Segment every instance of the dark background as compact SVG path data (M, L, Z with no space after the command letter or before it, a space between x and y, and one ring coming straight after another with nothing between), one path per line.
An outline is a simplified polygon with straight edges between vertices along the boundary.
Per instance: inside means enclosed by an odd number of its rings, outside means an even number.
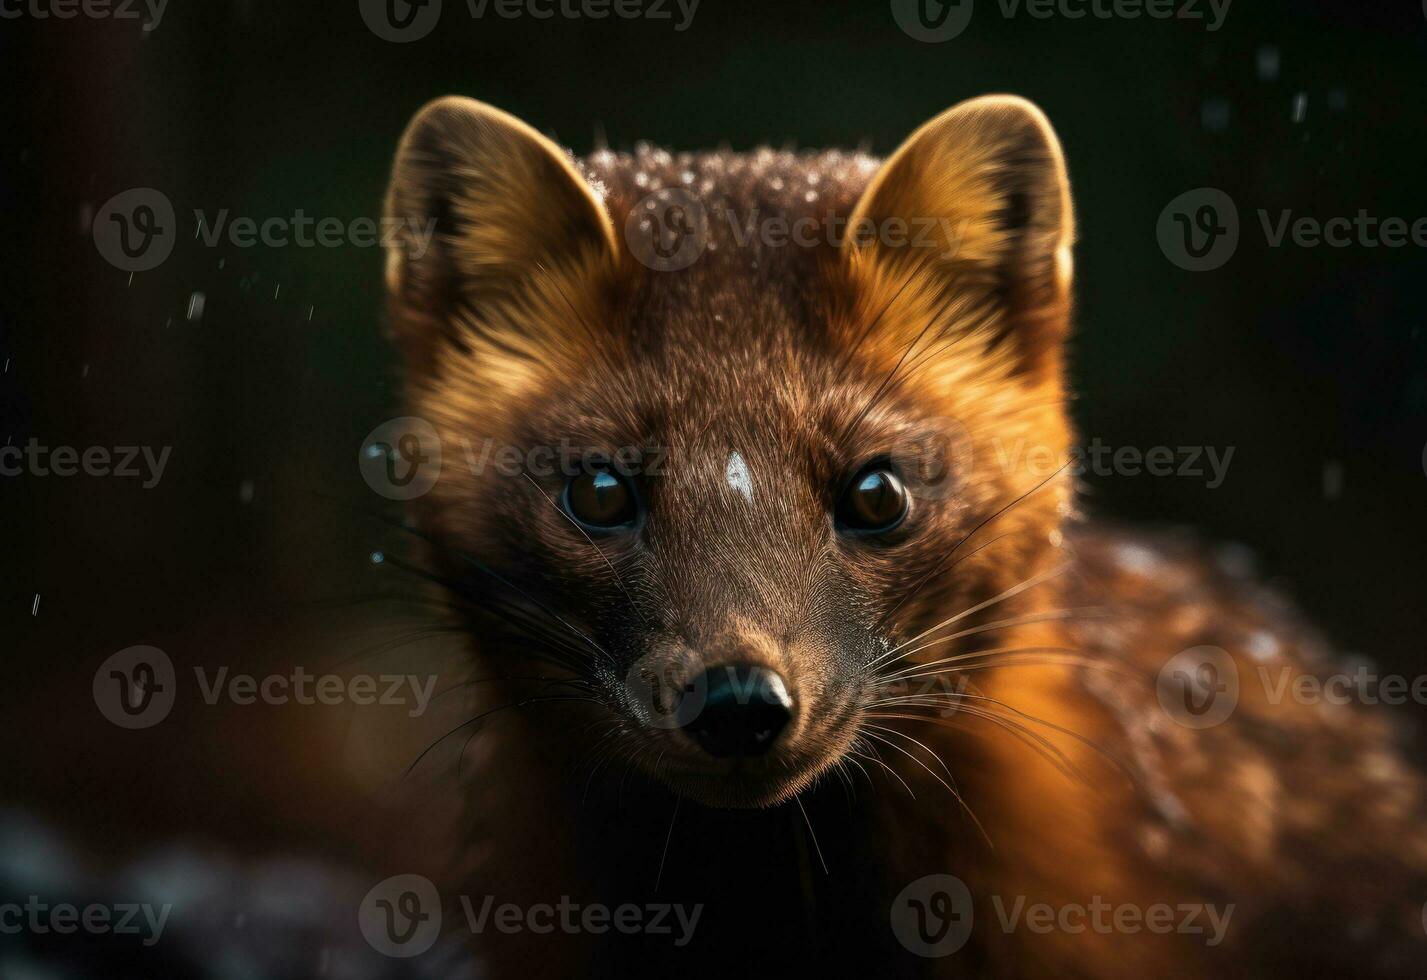
M1113 446L1235 446L1227 481L1211 491L1200 478L1092 477L1088 504L1097 514L1198 528L1208 539L1247 544L1265 575L1300 600L1339 648L1411 676L1427 668L1421 618L1427 444L1427 258L1420 249L1267 247L1256 209L1316 216L1426 217L1427 22L1419 3L1236 0L1217 34L1195 21L1004 18L992 0L980 0L969 30L947 44L921 44L898 30L885 3L702 1L690 30L642 20L471 20L455 0L430 38L402 46L373 37L350 2L174 1L148 37L136 22L3 20L5 241L0 444L174 446L158 488L113 478L1 478L0 617L6 732L0 801L42 815L103 853L126 853L172 836L206 835L230 847L339 849L355 790L346 758L289 711L180 706L151 731L121 732L98 715L89 690L96 667L114 651L140 642L165 649L179 666L322 663L388 615L377 606L333 607L322 600L388 591L391 572L367 560L387 534L363 512L385 510L353 465L363 435L396 412L394 353L381 337L381 255L377 248L211 248L185 235L161 268L129 277L97 254L84 216L125 188L151 186L170 196L188 233L194 209L251 216L377 217L395 140L418 105L446 92L472 95L510 111L583 153L602 132L615 149L645 138L677 148L866 145L884 154L927 117L968 96L1003 90L1033 98L1054 120L1068 153L1080 224L1074 414L1084 436ZM1245 224L1238 254L1220 270L1196 274L1174 267L1156 245L1156 218L1176 194L1210 185L1236 200ZM1264 48L1278 52L1278 76L1260 77ZM1341 493L1325 492L1325 466L1340 466ZM194 292L206 297L200 320L186 317Z

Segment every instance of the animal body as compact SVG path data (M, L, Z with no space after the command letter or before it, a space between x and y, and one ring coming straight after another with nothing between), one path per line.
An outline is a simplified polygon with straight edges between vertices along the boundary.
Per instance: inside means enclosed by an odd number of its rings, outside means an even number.
M1283 692L1335 673L1333 657L1293 608L1252 580L1233 557L1178 536L1140 534L1084 519L1076 498L1064 352L1071 325L1073 212L1063 152L1045 116L1025 100L995 96L964 102L925 124L886 160L849 152L675 153L652 147L574 157L515 118L471 99L443 98L418 113L399 146L386 209L403 227L436 229L425 251L399 241L389 254L390 325L403 359L410 414L429 422L447 448L490 439L522 461L514 470L452 464L410 511L434 571L472 642L474 726L464 762L470 840L449 887L524 909L541 903L635 909L625 923L477 929L471 953L492 976L769 975L1035 977L1411 976L1423 967L1427 855L1422 786L1383 715ZM650 925L659 905L699 916L689 934Z

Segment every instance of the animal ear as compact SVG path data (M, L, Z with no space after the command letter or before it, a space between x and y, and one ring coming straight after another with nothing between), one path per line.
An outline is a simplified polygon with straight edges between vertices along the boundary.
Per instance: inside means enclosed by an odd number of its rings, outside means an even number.
M1014 96L988 96L961 103L923 125L885 162L862 196L851 218L847 259L866 294L901 295L887 319L901 330L921 330L934 311L954 307L964 325L971 313L986 329L988 345L1014 344L1018 368L1033 373L1058 369L1063 342L1069 326L1073 217L1067 176L1059 141L1044 114L1030 102Z
M414 369L432 368L444 342L469 350L493 345L508 356L548 354L551 346L569 343L572 321L613 266L616 246L611 222L600 200L559 147L513 116L472 99L446 96L419 110L400 141L386 202L386 220L397 232L387 254L387 277L394 332Z

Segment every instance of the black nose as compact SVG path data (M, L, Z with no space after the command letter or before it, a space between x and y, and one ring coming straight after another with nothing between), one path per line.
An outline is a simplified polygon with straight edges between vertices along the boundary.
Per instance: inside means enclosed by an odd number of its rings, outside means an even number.
M753 756L767 752L792 716L793 703L782 677L770 670L752 665L727 665L709 669L705 674L706 692L703 707L687 725L687 729L707 752L716 757Z

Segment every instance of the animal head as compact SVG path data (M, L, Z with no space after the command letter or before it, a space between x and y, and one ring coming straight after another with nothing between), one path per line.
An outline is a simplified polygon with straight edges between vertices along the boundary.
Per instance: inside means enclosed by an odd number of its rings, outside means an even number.
M884 162L853 152L675 154L649 147L576 159L520 121L478 101L448 97L423 108L400 141L387 215L409 228L436 228L428 249L401 240L388 254L391 326L404 358L412 413L433 424L450 460L417 516L489 656L505 662L554 661L606 712L631 759L678 792L715 805L758 806L786 800L855 751L862 726L893 673L962 647L911 642L939 623L1028 579L1045 566L1065 504L1065 482L1033 466L1070 448L1062 396L1062 348L1069 321L1071 208L1060 146L1042 113L1022 99L989 96L956 106L926 124Z

